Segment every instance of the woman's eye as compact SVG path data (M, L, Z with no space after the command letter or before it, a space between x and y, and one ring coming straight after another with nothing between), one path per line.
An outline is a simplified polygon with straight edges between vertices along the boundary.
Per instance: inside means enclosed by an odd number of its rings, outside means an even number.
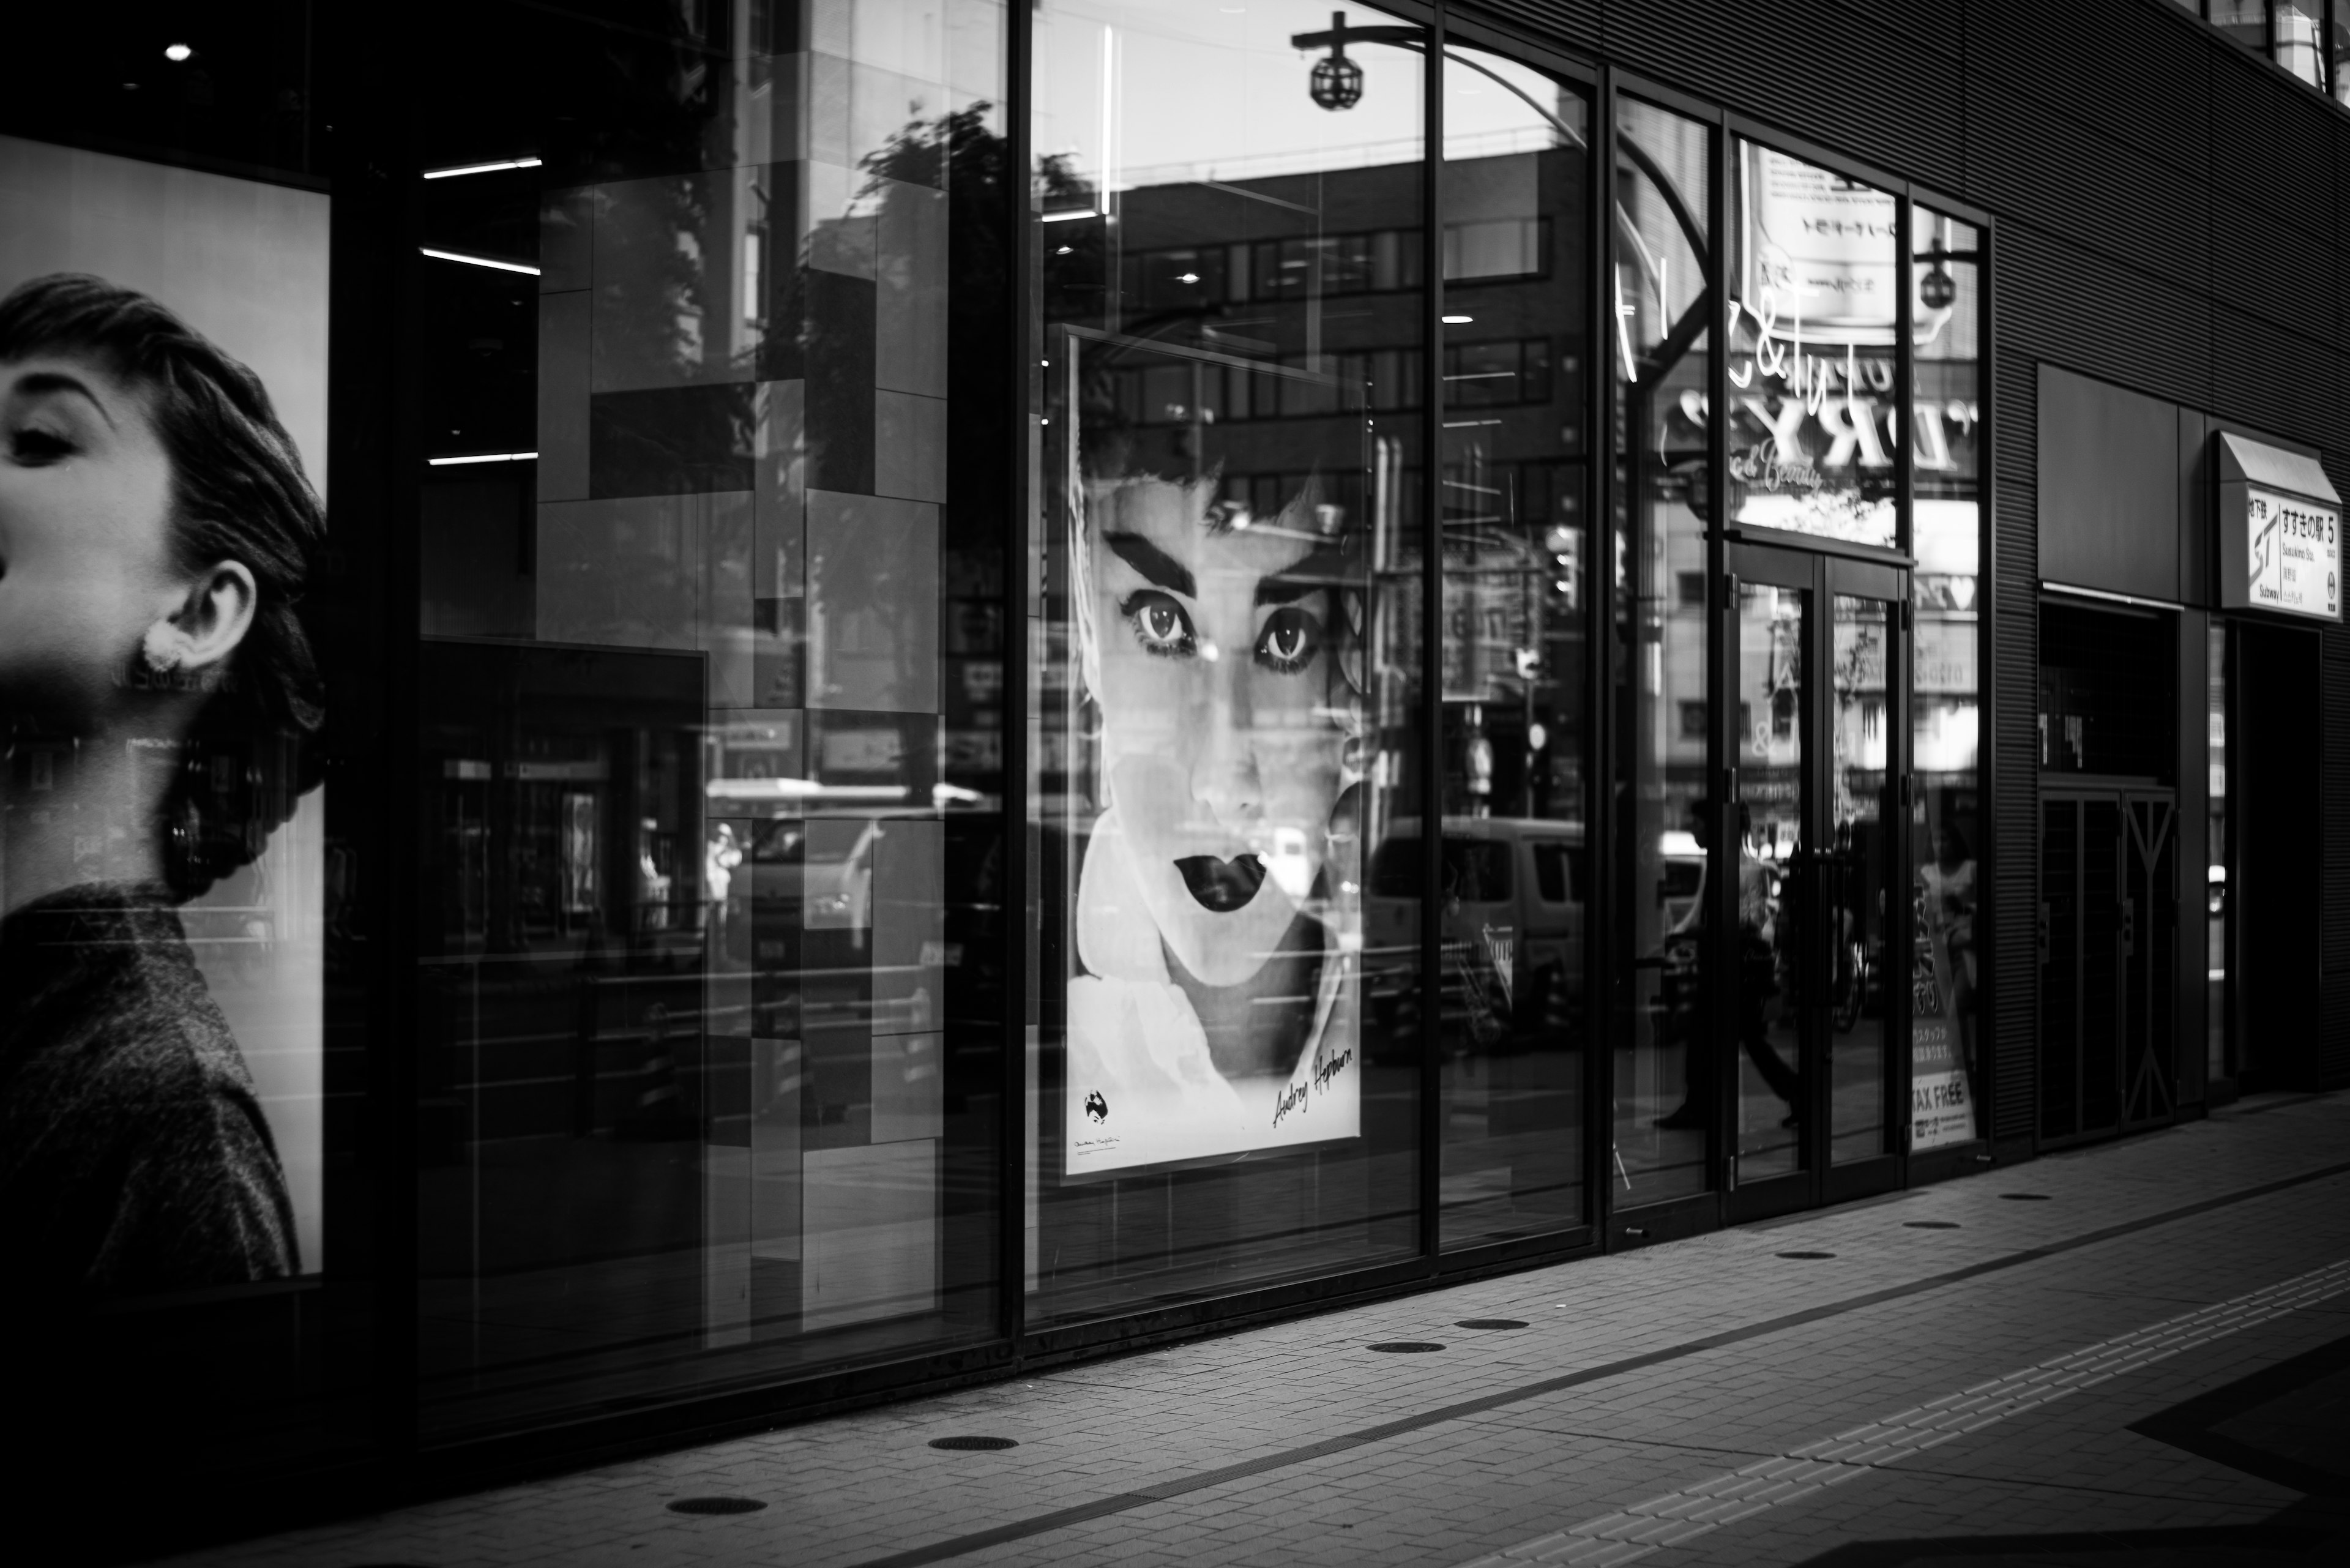
M1184 609L1167 595L1152 589L1131 596L1119 607L1145 651L1159 657L1186 657L1194 650L1193 628Z
M1260 636L1255 650L1258 662L1282 674L1296 673L1311 662L1321 643L1322 628L1319 620L1310 613L1291 606L1278 609L1269 618Z
M72 449L69 441L46 430L27 426L12 432L10 439L10 453L13 460L22 464L40 464L53 462L69 453Z

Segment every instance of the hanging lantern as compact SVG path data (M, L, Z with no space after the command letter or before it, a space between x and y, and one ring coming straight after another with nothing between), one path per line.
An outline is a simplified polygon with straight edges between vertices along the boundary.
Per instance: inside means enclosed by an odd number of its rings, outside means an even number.
M1361 67L1344 54L1342 46L1334 45L1331 55L1315 64L1311 71L1310 92L1313 101L1325 109L1335 111L1352 108L1361 99L1365 79Z

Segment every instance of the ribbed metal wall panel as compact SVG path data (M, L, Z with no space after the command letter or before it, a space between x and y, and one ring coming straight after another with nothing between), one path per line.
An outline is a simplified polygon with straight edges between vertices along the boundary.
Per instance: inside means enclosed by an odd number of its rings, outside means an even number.
M1863 6L1816 0L1753 0L1742 5L1610 2L1606 12L1604 48L1617 63L1714 99L1794 134L1952 191L1963 186L1963 80L1959 52L1920 47L1919 5ZM1834 73L1800 64L1805 47L1833 49ZM1883 20L1888 11L1907 11L1913 26L1897 30Z
M2095 127L2169 167L2190 186L2200 186L2210 176L2210 38L2137 0L2051 5L2045 0L1969 0L1966 12L1966 45L1970 93L1995 87L2034 103L2042 116L2040 131L2012 144L1971 149L1970 169L1980 171L1982 161L2077 161L2075 149L2050 131L2054 123Z
M2057 227L2081 250L2105 258L2126 274L2154 275L2182 288L2201 289L2210 277L2212 249L2207 190L2139 144L2124 140L2110 129L2054 117L2043 99L2004 83L1976 82L1967 99L1970 198L1996 213L2028 214L2031 221Z
M2208 407L2212 383L2213 308L2207 296L2137 273L2081 249L2037 222L2014 221L2002 225L1997 278L2002 341L2009 348L2191 406ZM2010 464L2030 451L2035 433L2025 426L2022 449L2002 447L2001 462Z
M1994 1136L2002 1139L2033 1135L2036 1128L2038 991L2036 936L2038 837L2038 688L2037 468L2034 454L2037 417L2037 373L2033 357L2005 348L1994 359L1994 440L2000 461L1994 476L1996 644L1991 652L1992 736L1999 789L1991 804L1998 850L1992 877L1995 909L1992 1091ZM2009 296L2003 282L1994 286L2002 310ZM2000 279L2006 277L2006 252L2002 250Z
M2258 207L2229 189L2216 188L2210 192L2210 275L2217 293L2230 305L2302 339L2339 347L2335 312L2318 299L2330 289L2335 265L2332 240L2274 223ZM2334 199L2331 161L2308 176L2313 205L2330 206Z
M2223 303L2213 306L2212 400L2219 410L2282 435L2350 456L2350 405L2345 401L2342 354L2306 334L2291 332Z
M2282 223L2323 244L2332 242L2331 185L2336 115L2322 98L2278 76L2259 60L2239 51L2226 48L2214 55L2211 153L2214 178L2243 197L2274 223Z
M1586 51L1597 52L1603 37L1603 0L1484 0L1480 4L1455 7L1462 16L1473 20L1482 16L1492 18L1524 32Z

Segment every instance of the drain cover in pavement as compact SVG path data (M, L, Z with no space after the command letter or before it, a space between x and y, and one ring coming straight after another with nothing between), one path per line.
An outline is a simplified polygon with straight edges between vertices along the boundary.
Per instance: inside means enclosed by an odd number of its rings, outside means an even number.
M1529 1326L1526 1321L1503 1318L1473 1318L1466 1320L1459 1320L1454 1326L1472 1330L1495 1331L1522 1329Z
M2022 1201L2050 1201L2049 1195L2027 1192L2011 1192L2000 1194L2000 1198L2005 1200Z
M1018 1446L1016 1440L999 1437L964 1435L947 1437L931 1440L929 1446L939 1449L966 1451L990 1451L1008 1449Z
M1935 1220L1905 1221L1905 1228L1939 1230L1961 1228L1958 1222Z
M747 1498L719 1496L681 1498L666 1505L671 1511L699 1515L723 1515L740 1514L762 1511L767 1506L764 1502Z
M1783 1259L1811 1261L1811 1260L1832 1260L1837 1255L1832 1252L1820 1251L1791 1251L1778 1252L1775 1256Z
M1400 1341L1375 1344L1368 1347L1375 1352L1392 1354L1423 1354L1441 1351L1444 1347L1440 1343L1419 1341Z

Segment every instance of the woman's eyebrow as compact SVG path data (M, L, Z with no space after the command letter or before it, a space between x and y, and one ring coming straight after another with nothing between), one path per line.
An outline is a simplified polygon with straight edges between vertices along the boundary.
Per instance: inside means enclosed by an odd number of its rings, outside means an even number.
M1284 568L1261 579L1254 593L1254 603L1259 606L1292 603L1308 594L1344 583L1356 566L1347 552L1336 546L1326 546L1313 551Z
M78 394L94 408L111 429L115 423L110 413L90 388L77 379L60 372L36 371L19 377L15 385L16 391L30 395L66 393Z
M1156 586L1188 597L1197 597L1196 584L1191 573L1146 537L1131 532L1107 531L1103 535L1103 543L1143 576Z

